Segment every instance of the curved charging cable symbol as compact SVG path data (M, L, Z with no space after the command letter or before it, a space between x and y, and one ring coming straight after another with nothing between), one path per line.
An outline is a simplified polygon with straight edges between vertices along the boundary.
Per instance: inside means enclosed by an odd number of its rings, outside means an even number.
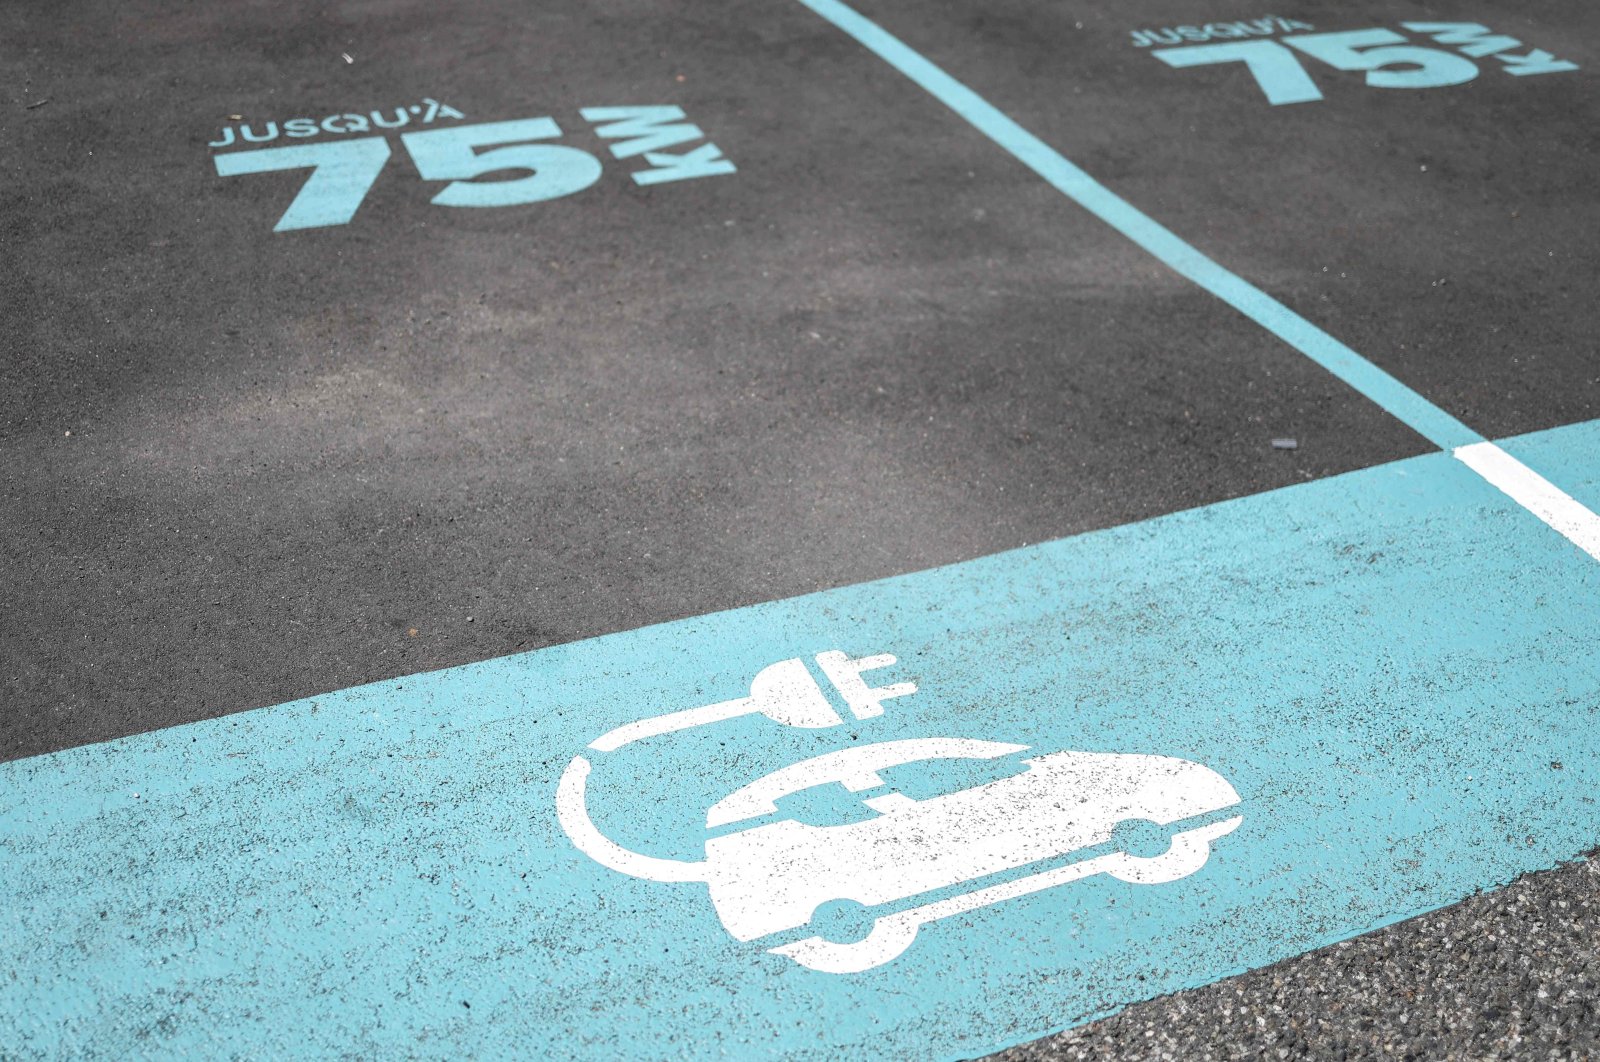
M563 829L578 849L596 862L608 868L634 877L663 882L708 881L706 861L691 862L649 856L627 849L604 836L592 822L586 807L586 786L592 765L580 754L566 768L559 783L556 800L558 819Z
M591 742L588 748L607 753L641 740L756 713L787 726L816 729L839 725L844 722L801 658L791 658L768 666L755 675L749 696L640 720L614 729ZM559 783L556 802L559 823L579 850L606 867L636 877L665 882L708 881L707 863L664 859L630 851L604 836L591 820L586 807L586 785L592 766L581 754L568 765ZM869 688L861 673L894 665L898 660L890 653L854 659L837 649L818 654L814 659L858 720L883 714L883 702L917 692L914 683L903 682Z

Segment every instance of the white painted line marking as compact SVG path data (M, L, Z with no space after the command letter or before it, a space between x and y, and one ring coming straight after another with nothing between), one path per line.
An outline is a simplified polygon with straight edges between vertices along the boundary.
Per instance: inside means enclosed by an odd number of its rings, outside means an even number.
M1561 490L1493 442L1481 442L1455 448L1452 454L1488 482L1595 559L1600 561L1600 516Z

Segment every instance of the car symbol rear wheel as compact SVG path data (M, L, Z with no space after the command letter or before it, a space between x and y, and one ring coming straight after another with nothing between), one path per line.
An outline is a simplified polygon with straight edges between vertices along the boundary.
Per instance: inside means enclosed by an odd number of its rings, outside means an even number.
M820 937L834 944L854 944L865 940L873 931L878 920L865 905L846 899L836 899L823 904L814 913L808 925Z
M1122 821L1115 826L1111 835L1111 844L1114 849L1132 858L1143 860L1158 859L1171 851L1172 837L1170 829L1148 819L1134 818Z

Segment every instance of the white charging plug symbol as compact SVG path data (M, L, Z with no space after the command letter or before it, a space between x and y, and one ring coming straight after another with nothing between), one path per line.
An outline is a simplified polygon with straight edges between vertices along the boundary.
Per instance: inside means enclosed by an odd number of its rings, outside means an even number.
M846 721L836 710L802 658L790 658L765 667L755 676L748 696L637 721L614 729L589 744L593 750L608 752L643 739L750 714L760 714L783 725L813 729L837 726ZM817 655L814 659L857 720L883 715L885 701L917 692L913 682L900 682L880 687L869 687L862 673L895 665L897 658L887 653L855 658L835 649Z
M862 672L892 666L898 659L891 654L881 654L851 660L844 652L834 650L818 654L815 659L828 678L838 690L857 720L883 715L883 701L916 693L916 686L908 681L877 688L868 687L861 676Z

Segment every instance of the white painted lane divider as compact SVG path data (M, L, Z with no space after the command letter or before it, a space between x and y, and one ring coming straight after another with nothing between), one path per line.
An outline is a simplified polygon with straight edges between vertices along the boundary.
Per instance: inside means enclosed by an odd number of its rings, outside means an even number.
M1600 517L1493 442L1485 442L1454 448L1453 455L1489 483L1595 559L1600 561Z

